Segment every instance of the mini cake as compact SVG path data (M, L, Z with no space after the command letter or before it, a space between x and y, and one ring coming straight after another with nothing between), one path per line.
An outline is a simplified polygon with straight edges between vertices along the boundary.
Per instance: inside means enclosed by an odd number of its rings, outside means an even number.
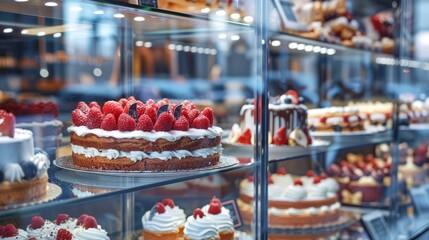
M186 101L179 105L171 103L166 99L161 100L157 103L149 99L145 104L131 97L127 99L122 99L118 102L114 101L107 101L102 108L95 104L89 106L83 102L79 103L77 107L72 113L73 126L68 128L71 138L72 158L75 165L89 169L99 169L137 171L158 171L192 169L216 165L219 161L221 150L221 139L222 129L213 125L213 112L211 108L206 108L202 111L197 110L194 104Z
M166 208L163 203L158 202L153 206L151 210L146 212L142 217L143 231L143 236L145 240L158 240L162 239L169 240L177 240L179 236L179 229L182 223L178 221L176 214L178 213L172 210L174 209Z
M213 240L221 240L218 233L218 229L216 225L211 218L208 218L201 209L198 208L194 210L193 215L188 217L185 224L184 235L184 240L204 240L208 239Z
M338 185L335 180L322 176L314 176L311 184L308 179L295 177L292 184L286 186L283 184L279 185L275 183L269 177L268 196L268 223L270 228L291 228L333 223L339 219L339 214L340 204L337 197ZM237 202L241 212L244 222L249 223L253 220L253 180L250 178L241 181L240 186L239 198ZM306 185L303 184L307 181Z
M358 109L360 118L364 121L365 128L372 126L383 126L391 129L392 123L391 114L393 110L393 104L389 102L352 102L347 105L353 108Z
M312 109L308 111L308 126L311 131L326 132L342 132L363 131L364 127L362 119L360 118L358 109L354 108L346 107L332 107L326 108Z
M297 146L307 146L313 144L307 128L307 107L302 102L302 100L295 91L288 91L287 93L273 100L273 103L270 103L268 107L269 111L269 144ZM252 144L255 124L259 117L255 117L255 105L249 100L245 105L242 106L240 113L240 124L235 124L232 129L231 133L228 138L230 143L248 144Z
M15 129L15 118L13 114L7 113L3 110L0 110L0 151L2 154L2 161L0 161L0 206L38 200L46 195L48 179L47 171L50 164L49 159L46 153L40 150L35 151L33 144L33 135L30 131L21 129Z
M221 204L220 200L215 197L213 197L209 204L203 207L202 210L207 217L213 221L217 228L220 240L234 240L234 235L235 231L232 219L228 209L224 207L222 207L222 202Z

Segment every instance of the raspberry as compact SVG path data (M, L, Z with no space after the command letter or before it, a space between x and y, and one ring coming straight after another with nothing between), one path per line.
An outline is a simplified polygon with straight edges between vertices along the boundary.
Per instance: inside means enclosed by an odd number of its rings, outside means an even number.
M322 179L322 178L318 176L314 178L313 183L316 184L320 183Z
M143 131L148 132L153 130L153 125L152 121L148 115L144 114L139 117L137 127L136 129L139 130Z
M80 101L77 106L76 109L80 109L86 116L89 112L90 110L89 106L85 103L86 102Z
M85 214L83 214L78 218L77 225L83 225L84 221L89 215Z
M312 170L308 170L306 174L307 177L314 177L315 175L314 171Z
M189 122L192 126L194 120L200 115L200 112L196 109L192 109L189 113L188 115Z
M171 130L173 126L173 122L174 118L170 113L164 112L162 113L161 113L157 120L155 125L154 126L154 130L157 131L169 131Z
M42 227L45 223L44 219L42 217L38 216L33 216L35 217L32 217L30 226L32 230L33 229L38 229Z
M200 216L198 217L203 218L205 215L203 211L199 208L198 208L194 210L193 215L194 219L197 219L197 216Z
M273 143L276 145L287 145L288 141L288 138L286 134L286 129L285 127L281 127L277 132L275 136L273 138Z
M248 127L241 135L237 140L238 143L245 144L251 144L251 140L252 136L251 131Z
M103 115L101 111L101 110L96 107L92 107L89 112L87 116L86 128L87 127L90 129L100 128L102 120L103 120Z
M221 205L221 201L217 198L214 196L210 202L211 203L217 203Z
M209 206L208 213L215 215L221 213L221 205L217 202L211 202Z
M139 117L144 114L145 110L146 110L146 106L140 101L138 101L137 104L137 116Z
M169 100L165 98L162 100L160 100L156 103L158 107L165 105L168 105L169 104Z
M129 114L129 110L130 106L137 102L136 100L129 100L125 106L124 108L124 112Z
M208 128L210 124L210 120L206 117L203 115L201 115L194 119L194 122L193 120L192 125L194 128L201 129L208 129Z
M68 220L69 216L70 215L64 214L58 214L56 220L56 224L59 225L62 223L66 222Z
M294 181L294 185L298 186L297 185L303 186L303 182L299 179L295 179Z
M110 113L114 115L116 119L118 118L121 113L123 113L123 108L121 103L114 101L108 101L103 105L102 112L106 115Z
M181 111L180 115L186 117L188 120L189 118L189 110L186 108L182 108Z
M152 99L149 99L146 101L146 105L151 105L155 103L156 102Z
M41 110L38 112L45 114L52 115L56 117L58 116L58 108L53 102L49 102L44 104L43 105L43 106Z
M165 206L170 206L168 207L173 208L175 207L175 203L174 202L172 199L163 199L162 204Z
M189 130L189 123L187 118L183 116L180 116L178 120L175 121L173 128L174 130L187 131Z
M287 173L286 169L284 168L280 168L277 170L277 174L284 175L288 174Z
M86 229L93 228L97 228L97 222L95 218L91 216L87 216L84 221L83 223L83 227Z
M89 108L96 107L100 109L101 111L101 107L100 106L97 102L93 101L89 103Z
M129 115L125 113L123 113L119 116L117 126L118 124L118 130L121 131L131 131L135 130L136 126L135 120Z
M4 228L2 234L2 236L3 238L17 236L18 234L18 229L12 224L7 224Z
M59 229L57 235L56 240L72 240L73 236L71 232L70 232L66 229Z
M327 118L328 117L323 116L325 117L320 118L319 122L320 120L320 123L322 123L326 124Z
M126 104L127 104L128 100L124 98L121 98L119 101L119 102L122 106L122 108L125 108Z
M206 107L202 112L202 114L208 118L210 122L210 126L213 126L213 118L214 120L213 112L212 108Z
M146 107L146 109L144 113L146 115L148 115L152 122L152 124L155 124L156 123L156 119L157 111L155 108L151 107Z
M165 207L162 203L158 202L157 204L156 202L156 209L159 214L161 214L165 212Z
M194 104L187 100L185 100L182 104L184 107L190 110L196 109L196 108L195 104Z
M110 113L106 115L102 121L101 125L101 129L108 131L116 130L118 129L116 120L115 116L111 113Z
M87 117L80 109L76 109L72 111L72 121L74 125L79 126L84 126L86 125Z
M136 101L135 97L134 96L130 96L130 98L129 96L127 100L130 101Z
M3 231L5 227L2 225L0 225L0 238L2 235Z

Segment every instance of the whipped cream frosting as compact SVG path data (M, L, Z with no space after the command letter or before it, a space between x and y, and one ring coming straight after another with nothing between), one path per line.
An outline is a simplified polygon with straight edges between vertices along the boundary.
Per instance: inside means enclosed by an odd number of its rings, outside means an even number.
M185 237L195 240L213 240L217 238L218 238L218 229L212 219L207 217L208 216L204 216L201 219L198 215L196 220L193 216L189 216L186 221L185 226L184 233Z
M316 199L322 199L327 197L327 193L326 189L322 186L318 184L313 184L315 185L309 185L307 188L307 199L311 200Z
M26 240L28 239L28 235L27 232L21 229L18 229L18 235L11 237L1 237L0 235L0 239L5 240Z
M176 217L175 216L173 211L166 211L160 215L156 210L152 218L151 217L151 211L148 211L143 215L142 220L143 228L149 231L154 232L169 232L178 231L179 226L177 222L178 221L172 220Z
M76 228L77 224L77 219L73 218L70 218L68 219L64 222L59 225L56 225L56 227L58 230L61 229L66 229L70 231L71 231Z
M173 142L178 140L183 137L188 137L194 140L199 139L206 137L211 138L215 138L221 136L223 132L221 128L214 126L207 129L208 130L191 128L187 131L178 131L174 130L167 132L155 132L157 131L146 132L138 130L123 132L116 130L112 131L108 131L100 129L89 129L85 126L72 126L68 128L68 132L73 132L81 137L89 134L93 134L99 137L103 137L107 138L110 137L118 139L144 139L151 142L154 142L159 139L165 139L168 141Z
M49 159L45 154L41 153L38 153L34 155L34 156L31 160L35 165L37 169L37 176L39 177L46 173L49 167L50 167L50 163Z
M291 175L289 174L281 175L283 174L272 174L272 179L274 183L275 184L280 186L284 188L285 188L290 185L293 184L293 179Z
M11 182L22 181L20 180L24 177L24 173L20 165L16 163L11 163L7 165L6 165L5 169L4 176L6 180Z
M183 209L182 209L177 206L174 206L172 209L169 205L165 206L165 210L171 212L172 218L172 220L176 222L177 226L181 226L185 224L186 220L186 216Z
M51 240L55 240L57 235L57 231L59 230L56 225L52 222L48 220L45 220L45 223L41 228L37 229L32 229L29 225L26 229L29 237L35 237L36 239Z
M143 159L149 158L153 158L163 160L168 160L172 158L177 158L181 159L189 156L194 157L206 157L221 152L222 148L219 146L208 148L198 149L193 151L183 150L157 152L132 151L130 152L120 151L113 149L101 150L94 148L88 148L76 145L71 144L72 151L76 154L83 154L86 158L97 157L105 157L111 160L118 158L125 157L130 159L133 161L139 161Z
M221 209L221 213L219 214L225 214L229 216L230 216L230 210L222 206ZM202 211L206 214L208 214L208 210L210 206L209 204L206 205L202 207L204 208L201 208L201 212Z
M73 240L108 240L110 239L108 236L106 231L99 226L97 227L99 228L90 228L86 229L80 226L72 231L73 236Z
M286 189L282 195L284 198L293 201L297 201L305 199L307 194L306 191L303 186L297 185L290 185L290 186L286 188Z
M283 191L282 188L277 185L273 184L269 184L268 187L268 198L276 198L282 195Z
M222 212L218 214L211 214L207 213L207 218L211 219L218 229L218 231L222 232L233 231L234 229L233 223L230 215L228 214L222 214Z
M26 122L16 123L15 126L18 127L22 128L39 127L54 126L58 127L59 126L63 126L62 122L58 120L50 120L52 121L35 122L37 121L30 122Z
M248 196L253 197L254 195L254 186L253 182L251 182L246 179L242 181L241 180L240 187L240 192L245 195Z
M327 193L335 194L337 193L339 189L339 185L335 179L331 178L327 178L327 179L322 180L319 184L326 189Z
M315 215L316 214L323 213L329 211L333 211L339 209L341 206L339 202L337 202L331 205L325 205L318 208L313 207L301 209L294 208L278 209L280 208L271 207L267 210L273 215L281 216L284 215L294 215L311 214Z

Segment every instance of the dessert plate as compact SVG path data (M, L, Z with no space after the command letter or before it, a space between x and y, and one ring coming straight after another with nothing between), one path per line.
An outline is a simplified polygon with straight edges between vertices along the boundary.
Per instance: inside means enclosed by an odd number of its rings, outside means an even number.
M383 141L391 138L391 130L388 130L384 127L371 127L364 131L344 132L309 132L314 137L320 138L329 141L333 143L342 143L346 142L350 143L357 142L370 142L368 143Z
M122 177L133 177L146 178L167 177L190 176L190 175L203 173L216 172L227 168L232 167L238 163L238 161L236 158L227 156L221 156L218 165L201 168L185 170L169 171L156 172L150 171L134 171L112 170L88 169L74 165L71 156L64 156L54 160L54 165L60 168L81 173L88 174L96 174L113 176Z
M55 199L61 195L62 193L62 188L57 185L52 183L48 183L48 188L47 193L43 196L35 200L36 201L26 202L22 203L12 204L5 206L0 207L0 211L2 211L19 208L30 206L47 202Z

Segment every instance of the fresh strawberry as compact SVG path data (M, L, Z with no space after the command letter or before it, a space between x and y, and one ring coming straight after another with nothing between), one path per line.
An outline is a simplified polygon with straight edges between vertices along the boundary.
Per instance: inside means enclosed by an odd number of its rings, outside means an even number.
M103 115L100 109L96 107L92 107L89 112L87 116L86 127L90 128L88 129L93 129L100 128L102 120L103 120Z
M88 106L90 107L88 108L96 107L100 109L101 111L101 108L99 104L97 102L93 101L91 102L90 102Z
M327 118L328 117L323 116L325 117L320 118L319 122L320 120L320 123L326 124Z
M81 101L80 101L77 106L76 109L80 109L83 113L87 115L89 113L90 109L90 108L85 102Z
M84 221L89 215L85 214L82 214L78 219L77 223L78 227L79 225L83 225Z
M254 176L252 175L250 176L246 179L250 182L254 182Z
M189 122L192 126L194 119L196 119L200 114L199 110L195 109L193 109L189 112L188 117L189 115L188 119L189 117Z
M124 98L121 98L119 101L120 105L121 103L122 109L125 108L126 104L127 104L128 100Z
M189 110L186 108L182 108L181 111L180 115L186 117L188 120L189 118Z
M103 119L101 125L101 129L108 131L118 130L116 129L118 129L116 120L115 116L111 113L108 113Z
M349 116L343 116L343 122L349 122Z
M69 217L69 215L65 214L58 214L56 220L56 224L59 225L67 221Z
M95 218L91 216L87 216L84 221L83 223L83 227L86 229L93 228L97 228L97 222Z
M197 216L201 218L203 218L205 215L203 211L199 208L198 208L194 210L193 215L194 219L197 219Z
M43 218L39 216L36 216L32 217L30 226L32 230L33 229L38 229L42 227L43 225L44 227L45 222Z
M173 127L173 130L188 131L189 129L189 123L187 118L183 116L180 116L179 119L176 120Z
M174 202L172 199L163 199L162 204L165 206L170 206L168 207L173 208L175 207L175 203Z
M295 179L294 181L294 185L299 186L297 185L302 186L303 186L303 182L299 179Z
M156 209L159 214L161 214L165 212L165 207L162 203L158 202L157 204L156 202Z
M238 143L245 144L251 144L251 138L252 136L251 131L248 127L241 135L237 140Z
M273 138L273 143L276 145L287 145L288 143L288 138L286 134L286 127L281 127L276 133L276 134Z
M315 175L314 171L312 170L308 170L306 174L307 177L314 177Z
M209 206L208 213L215 215L221 213L221 205L217 202L211 202Z
M121 131L132 131L136 129L136 125L135 121L131 116L126 113L123 113L119 116L117 126L118 124L118 130Z
M282 167L277 170L277 174L284 175L288 174L287 173L286 169Z
M80 109L76 109L72 111L72 121L75 126L85 126L87 121L87 117Z
M202 112L202 114L208 118L210 122L210 126L213 126L213 118L214 120L213 112L212 108L206 107Z
M139 117L138 122L136 129L137 130L146 131L144 132L149 132L153 130L153 125L152 121L148 115L144 114Z
M59 229L57 235L56 240L72 240L73 238L73 237L72 233L67 230L62 228L63 229Z
M127 100L130 101L136 101L135 97L134 96L130 96L130 98L129 96Z
M290 90L286 92L286 95L289 95L293 97L293 102L294 104L298 104L299 103L298 98L299 100L299 96L297 92L293 90Z
M123 108L121 103L114 101L108 101L103 105L102 112L106 115L110 113L114 115L117 120L119 116L122 112L123 114Z
M155 103L156 102L152 99L149 99L146 101L146 105L151 105Z
M314 184L317 184L321 182L322 178L320 176L316 176L313 181Z
M210 125L210 120L205 116L201 114L196 118L195 118L193 122L192 123L193 128L200 129L208 129Z
M15 127L15 116L11 113L7 113L6 111L2 110L0 110L0 131L1 135L6 136L8 136L12 138L14 137Z
M173 122L174 118L172 114L165 112L164 112L160 114L154 126L154 130L157 131L169 131L171 130L173 126Z
M217 203L221 205L222 205L221 201L217 198L216 197L215 195L211 200L210 203Z
M144 113L146 115L148 115L152 122L152 124L155 124L156 123L156 119L157 111L155 108L151 107L146 107L146 109Z
M12 224L8 224L4 227L2 235L3 238L17 236L18 234L18 229Z

